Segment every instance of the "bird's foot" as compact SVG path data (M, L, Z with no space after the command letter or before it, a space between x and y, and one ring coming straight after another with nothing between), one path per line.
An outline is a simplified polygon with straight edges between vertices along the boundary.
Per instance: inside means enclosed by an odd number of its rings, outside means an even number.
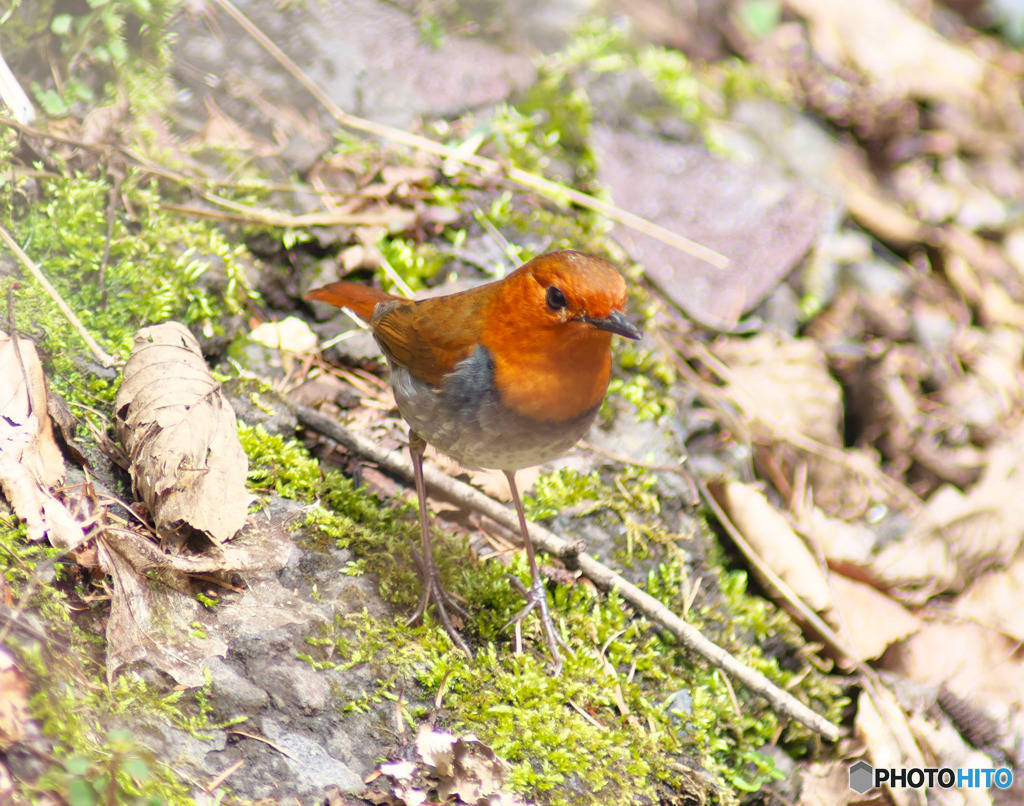
M538 577L528 590L518 577L508 574L510 585L526 600L525 606L511 619L502 627L505 629L521 621L534 610L537 610L545 638L546 643L552 659L554 677L560 675L563 665L559 647L571 652L558 632L551 616L547 600L547 593L542 581Z
M455 645L470 658L473 658L472 652L452 623L448 612L453 612L466 622L470 619L469 613L443 587L439 572L433 561L425 562L420 553L413 549L413 557L420 569L423 580L423 592L417 608L407 621L407 625L411 626L421 622L430 604L434 604L436 616Z

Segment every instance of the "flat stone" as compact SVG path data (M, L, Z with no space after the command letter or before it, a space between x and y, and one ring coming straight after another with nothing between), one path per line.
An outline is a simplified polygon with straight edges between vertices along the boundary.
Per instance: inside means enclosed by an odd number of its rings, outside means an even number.
M728 328L759 303L803 259L835 209L835 203L809 185L786 175L780 167L770 164L742 164L712 153L702 145L669 141L653 136L620 131L599 125L592 131L592 142L599 166L599 180L610 187L615 204L726 256L730 264L722 269L634 230L616 224L613 235L669 299L697 320Z
M262 721L263 734L277 746L286 752L286 763L293 773L295 781L301 782L301 788L307 792L322 790L330 785L336 785L343 793L354 794L361 793L365 788L363 780L345 764L330 755L318 741L299 733L285 730L276 720L267 718Z
M220 657L213 657L207 661L206 666L210 673L210 685L215 707L220 714L227 718L241 714L248 715L264 708L269 702L268 694L243 676Z
M390 4L369 0L332 0L284 9L275 5L244 0L236 5L276 44L345 112L392 126L409 127L418 117L446 117L480 105L495 103L532 84L537 74L530 55L523 52L509 52L489 42L446 33L429 42L412 15ZM249 102L256 92L302 110L314 108L327 129L336 125L310 94L229 17L219 13L215 27L181 18L175 52L180 77L191 91L182 99L198 120L206 118L205 97L213 97L221 108L244 126L265 130L267 110Z

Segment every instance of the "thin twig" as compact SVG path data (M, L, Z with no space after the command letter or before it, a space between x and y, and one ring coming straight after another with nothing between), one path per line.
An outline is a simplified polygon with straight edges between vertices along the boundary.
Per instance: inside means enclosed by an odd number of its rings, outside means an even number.
M12 252L39 283L55 303L81 337L100 364L107 369L116 366L118 362L101 348L84 327L71 309L41 271L22 249L7 230L0 224L0 237Z
M748 667L705 637L692 625L685 622L659 601L586 553L578 553L577 543L564 540L546 529L531 523L528 531L534 544L555 557L571 559L597 586L607 590L615 590L641 614L664 627L682 644L766 699L777 710L831 741L839 740L839 731L837 727L777 686L760 673ZM413 478L411 461L402 453L389 450L305 406L291 404L300 424L337 442L353 452L373 462L383 469L409 479ZM452 499L513 531L518 531L518 520L514 512L486 495L430 466L423 470L427 484L442 495Z
M728 267L729 259L715 251L621 208L569 187L515 167L504 166L497 161L459 150L415 134L357 117L341 110L315 82L250 20L228 0L213 0L266 50L309 92L315 97L340 125L471 166L485 175L504 175L512 181L559 203L567 201L602 214L623 225L661 241L681 251L720 269Z
M228 212L172 203L160 203L161 209L186 216L221 222L257 223L272 227L299 229L323 226L366 226L387 225L391 219L381 213L355 213L339 211L332 211L296 215L271 209L263 209L231 201L206 192L198 192L199 196L210 203L226 208Z
M207 793L212 795L214 791L222 785L224 781L240 768L245 763L245 759L238 759L237 761L226 768L219 774L204 788Z

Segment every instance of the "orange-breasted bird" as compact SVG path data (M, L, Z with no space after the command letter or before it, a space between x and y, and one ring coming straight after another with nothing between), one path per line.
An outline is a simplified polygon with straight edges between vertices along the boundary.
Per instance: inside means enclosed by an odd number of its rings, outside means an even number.
M514 623L537 609L557 675L562 664L557 644L562 643L553 624L515 480L515 471L549 461L563 454L585 434L597 414L609 384L612 334L638 340L643 335L623 314L627 288L620 273L606 260L575 251L559 251L536 257L503 279L451 295L411 301L354 282L337 282L306 293L305 298L348 308L368 323L390 366L390 381L399 411L410 426L410 445L420 512L424 590L410 624L422 617L430 603L455 644L471 656L470 650L451 623L447 610L469 617L444 589L432 555L422 463L427 442L468 468L501 469L507 477L520 524L532 578L525 606L508 624Z

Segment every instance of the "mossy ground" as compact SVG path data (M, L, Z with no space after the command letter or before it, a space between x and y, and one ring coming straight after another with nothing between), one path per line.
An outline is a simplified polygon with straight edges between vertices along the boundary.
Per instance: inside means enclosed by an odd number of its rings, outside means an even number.
M465 598L474 621L463 632L478 654L470 664L435 623L416 628L359 614L343 618L309 638L310 652L303 657L316 668L334 668L369 662L390 670L367 700L394 698L414 680L432 701L439 691L445 729L476 734L512 765L510 785L550 804L657 801L659 791L677 791L689 774L679 759L694 760L719 780L725 801L739 791L755 791L776 775L772 762L757 749L779 738L780 725L766 703L733 686L715 669L688 657L641 618L636 618L617 594L600 594L584 584L553 590L553 613L572 651L560 678L552 678L536 623L525 623L525 653L513 654L510 634L501 628L522 604L505 579L509 571L528 582L528 570L521 556L507 569L495 561L472 568L465 563L465 544L443 539L437 541L438 562L449 588ZM361 557L349 572L374 573L384 594L403 607L414 607L419 589L409 548L416 542L416 519L407 506L394 509L353 487L351 480L331 470L321 480L317 464L296 454L296 444L255 431L245 440L259 478L278 478L277 489L297 494L296 477L311 483L301 497L322 502L306 522ZM798 629L770 604L747 593L744 573L716 573L721 594L718 604L691 612L691 619L733 653L784 688L795 684L805 698L836 719L840 703L835 686L802 653ZM613 513L624 504L615 497L637 500L622 484L605 486L596 474L582 476L565 470L543 477L530 501L535 514L583 503ZM683 586L680 558L669 553L648 575L646 590L680 611ZM784 734L788 746L799 754L809 749L810 736L791 725ZM790 648L785 658L768 658L758 647L773 642ZM405 714L411 726L430 716L429 707ZM623 473L632 487L645 485L633 470ZM651 531L644 552L661 552Z
M533 621L526 621L524 654L514 655L502 626L520 605L497 562L468 566L463 541L441 539L437 560L448 585L464 596L475 619L464 629L478 656L469 664L434 623L414 628L357 615L309 637L311 664L325 664L324 644L332 644L331 664L379 662L394 670L373 696L394 698L397 687L413 681L442 702L444 724L452 730L474 732L511 764L511 785L548 803L668 802L690 777L680 760L689 759L709 770L726 800L772 779L776 772L758 748L779 738L778 720L765 704L729 684L719 672L682 653L613 594L601 594L584 584L553 589L554 616L571 648L562 678L552 679ZM46 164L26 164L14 129L0 131L2 223L28 251L106 350L125 360L137 328L174 317L210 339L230 338L232 325L255 297L245 278L254 260L242 240L246 231L225 229L165 211L162 204L177 193L128 162L117 186L119 214L110 217L113 174L96 160L84 168L53 153ZM5 579L11 602L42 619L49 641L5 637L33 684L32 713L53 743L52 759L28 796L53 788L78 806L114 796L120 802L190 803L189 787L168 765L150 756L113 724L158 718L195 733L206 728L203 692L158 693L129 673L108 686L102 666L102 640L75 625L69 606L95 590L94 581L58 568L58 584L38 584L36 572L53 552L28 542L10 514L0 513L0 545L7 557ZM323 473L302 445L239 426L250 460L252 490L319 503L306 526L352 549L358 560L338 573L374 573L384 596L400 607L414 606L420 589L409 551L418 529L412 509L380 502L336 472ZM678 57L621 50L607 30L594 29L544 67L539 85L518 106L501 108L487 125L487 138L507 160L542 171L553 165L571 166L572 182L588 188L594 175L586 144L591 111L585 92L567 84L570 71L584 62L640 67L695 121L707 118L706 85L692 83ZM806 658L797 629L767 602L747 594L743 573L703 569L717 578L720 595L688 615L733 653L834 718L841 704L836 686ZM651 475L631 467L614 478L561 471L543 478L528 502L533 516L543 518L570 506L631 525L623 559L640 552L655 560L645 583L649 592L681 610L683 556L661 523ZM92 364L79 338L35 282L18 272L0 278L0 293L12 295L18 327L38 341L52 386L99 434L107 430L117 380ZM151 35L169 8L118 2L124 25L143 19L142 52L121 51L100 18L67 21L68 48L90 51L112 78L94 101L129 93L135 110L160 108L157 99L139 94L159 86L166 45ZM435 201L458 207L471 198L489 224L528 243L542 229L544 246L601 251L604 225L591 215L523 201L510 192L486 194L453 181L436 188ZM620 350L613 391L635 407L635 417L657 419L671 412L671 371L649 352ZM418 284L439 271L438 251L396 235L383 242L383 251ZM811 737L791 725L782 738L796 754L809 749ZM766 657L758 645L781 637L788 654L782 659ZM483 224L478 220L444 231L453 243ZM275 231L284 251L296 244L293 232ZM73 109L82 99L42 97ZM509 570L527 579L521 557ZM236 190L238 197L251 202L253 191ZM408 711L410 725L426 715Z

